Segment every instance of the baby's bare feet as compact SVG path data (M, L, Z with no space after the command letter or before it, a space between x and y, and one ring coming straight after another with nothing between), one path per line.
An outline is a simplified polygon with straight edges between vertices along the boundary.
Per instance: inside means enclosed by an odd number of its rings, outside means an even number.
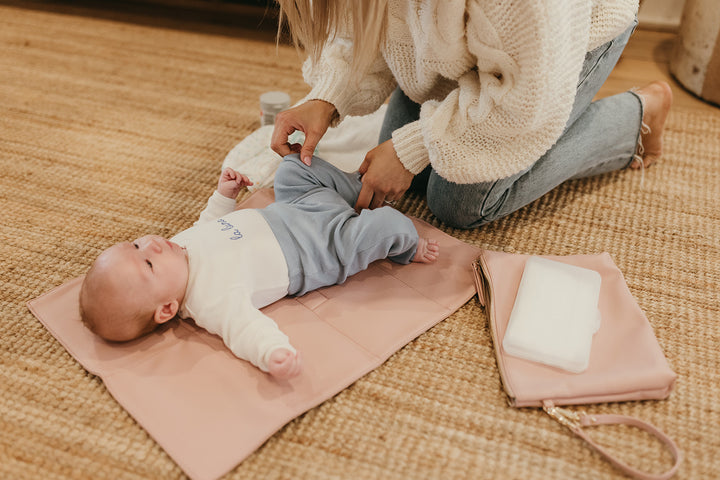
M641 139L642 149L639 148L638 154L642 158L642 162L635 160L630 167L638 169L642 167L647 168L658 160L662 154L662 139L665 123L672 104L673 97L671 88L666 82L660 81L655 81L636 91L644 99L643 124L650 128L647 129L643 127L641 133Z
M418 244L416 253L412 260L413 262L424 263L432 263L438 258L440 249L438 242L436 240L420 238Z

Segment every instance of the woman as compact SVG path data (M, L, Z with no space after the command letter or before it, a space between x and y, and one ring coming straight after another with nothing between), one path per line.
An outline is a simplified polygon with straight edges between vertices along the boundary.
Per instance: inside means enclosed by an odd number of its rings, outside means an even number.
M280 0L282 16L288 20L295 43L304 47L310 55L302 70L312 89L305 102L278 115L270 146L281 155L299 151L306 164L326 129L348 116L372 113L390 96L379 145L367 154L359 169L363 184L355 209L374 208L398 199L411 186L426 193L429 209L447 225L470 229L506 215L535 200L567 179L585 177L628 167L649 167L662 153L662 131L673 98L668 84L660 82L594 102L593 98L608 76L636 25L637 0L548 0L528 2L496 2L488 0ZM306 134L304 145L288 144L288 136L298 129Z

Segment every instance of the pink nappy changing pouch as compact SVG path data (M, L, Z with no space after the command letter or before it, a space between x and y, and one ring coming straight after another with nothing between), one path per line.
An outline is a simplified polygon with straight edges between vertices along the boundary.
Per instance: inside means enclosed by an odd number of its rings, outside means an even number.
M277 381L248 363L233 356L220 339L189 322L175 322L143 338L125 344L110 344L91 333L79 320L78 297L82 277L73 279L27 303L30 310L85 369L101 378L110 393L191 478L198 480L215 479L230 471L288 422L338 393L387 360L392 354L455 311L476 294L471 266L481 250L452 237L424 222L413 219L420 236L437 239L442 249L437 263L400 265L387 260L378 261L343 284L321 289L296 298L287 297L263 309L264 313L274 319L303 356L303 373L288 381ZM260 207L272 201L272 191L260 190L249 197L240 207Z

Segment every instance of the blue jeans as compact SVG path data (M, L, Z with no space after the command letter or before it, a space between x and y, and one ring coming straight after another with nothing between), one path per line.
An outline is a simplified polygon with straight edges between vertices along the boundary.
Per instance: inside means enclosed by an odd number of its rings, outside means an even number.
M637 23L636 21L622 35L586 54L572 111L563 133L556 143L529 168L509 177L493 181L474 184L457 184L446 180L429 167L415 177L411 190L425 191L429 208L436 217L448 225L459 228L474 228L507 215L532 202L567 180L592 176L624 168L632 162L639 137L643 113L640 98L633 92L626 92L593 102L592 100L613 69ZM379 139L380 143L390 139L394 130L419 118L420 106L409 99L399 88L391 96Z

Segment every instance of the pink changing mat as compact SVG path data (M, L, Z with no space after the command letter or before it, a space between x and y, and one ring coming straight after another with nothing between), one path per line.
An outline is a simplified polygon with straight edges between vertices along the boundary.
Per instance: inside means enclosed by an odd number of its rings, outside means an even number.
M333 396L381 364L395 352L466 303L476 293L471 265L480 253L480 249L462 242L419 220L413 220L421 236L437 239L441 246L441 256L435 264L398 265L386 260L376 262L343 284L321 289L298 298L286 298L262 310L277 322L303 356L303 373L290 381L277 381L248 363L233 356L219 338L189 323L176 322L161 330L127 344L109 344L88 331L79 320L78 295L82 277L71 280L28 303L30 310L78 361L90 372L100 377L111 394L159 444L191 478L199 480L218 478L231 470L289 421ZM272 191L260 190L243 202L242 207L260 207L272 201Z

